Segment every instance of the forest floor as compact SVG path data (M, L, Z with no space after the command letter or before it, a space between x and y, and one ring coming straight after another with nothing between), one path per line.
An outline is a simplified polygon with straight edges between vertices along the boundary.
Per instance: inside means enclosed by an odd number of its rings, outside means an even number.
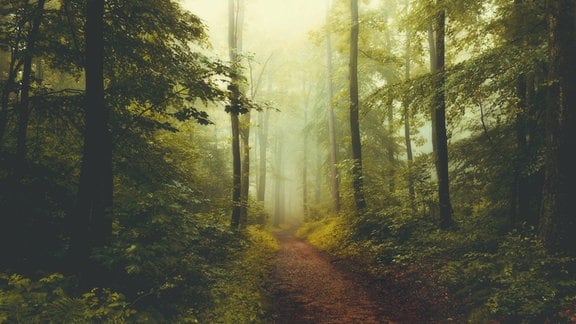
M428 300L423 300L420 293L424 287L416 287L411 277L400 274L381 279L373 278L367 271L346 260L333 259L330 255L295 237L295 227L277 231L276 236L280 244L280 249L274 260L269 286L272 312L267 323L281 324L332 323L361 324L378 323L428 323L451 322L450 320L436 321L437 309L432 309Z

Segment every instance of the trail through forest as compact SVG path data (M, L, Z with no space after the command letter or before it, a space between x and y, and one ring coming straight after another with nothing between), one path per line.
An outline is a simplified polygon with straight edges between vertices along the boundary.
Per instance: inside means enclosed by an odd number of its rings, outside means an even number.
M276 233L280 244L280 250L275 259L271 281L271 297L274 302L274 312L271 323L394 323L386 317L386 309L382 306L378 293L365 278L361 278L358 274L351 273L339 268L328 256L307 243L294 236L294 228L289 228Z

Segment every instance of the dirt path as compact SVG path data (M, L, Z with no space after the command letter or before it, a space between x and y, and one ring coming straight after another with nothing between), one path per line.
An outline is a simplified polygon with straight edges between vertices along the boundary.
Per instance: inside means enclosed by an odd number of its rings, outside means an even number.
M357 323L367 324L372 323L394 323L387 319L375 293L370 290L365 281L340 269L333 264L329 258L307 243L295 238L292 230L285 230L277 234L281 248L276 257L272 276L271 291L275 312L270 323L287 323L291 324L310 323L344 323L348 324Z

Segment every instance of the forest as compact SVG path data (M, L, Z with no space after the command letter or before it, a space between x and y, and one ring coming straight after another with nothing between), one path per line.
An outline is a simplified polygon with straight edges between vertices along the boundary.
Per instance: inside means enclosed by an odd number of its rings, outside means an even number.
M79 0L0 0L0 323L576 323L576 213L572 209L576 177L576 55L576 0ZM337 290L324 293L333 281Z

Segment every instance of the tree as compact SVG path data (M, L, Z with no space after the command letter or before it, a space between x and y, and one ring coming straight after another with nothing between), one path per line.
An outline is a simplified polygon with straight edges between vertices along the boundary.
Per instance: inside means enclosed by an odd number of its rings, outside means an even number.
M366 207L366 203L364 195L362 169L362 158L361 143L359 121L359 104L358 81L358 45L359 29L358 4L358 0L351 0L350 4L351 10L350 48L349 73L350 119L352 154L352 177L355 205L358 212L364 211Z
M544 169L545 173L540 220L540 235L548 250L576 254L576 240L574 234L576 230L576 220L573 209L574 192L573 187L576 182L576 157L573 152L573 142L576 137L576 66L573 61L576 56L575 12L576 8L576 0L553 0L548 2L547 12L548 28L548 95L545 116L546 148Z
M90 265L89 256L92 248L104 245L110 237L112 229L113 178L112 169L112 141L109 129L109 114L110 110L105 101L104 78L104 0L87 0L85 34L86 41L85 54L85 82L86 88L84 145L78 190L75 225L72 240L72 257L78 261L81 275L83 280L93 281L96 275L94 265Z
M258 176L257 197L258 202L264 202L265 200L267 172L267 157L268 135L269 121L270 111L268 110L258 112L258 125L259 123L258 132L259 154Z
M334 95L333 85L332 48L330 30L326 30L326 49L327 71L327 110L328 130L329 142L330 164L330 177L332 201L333 209L334 213L338 213L340 209L339 176L337 167L338 161L336 142L334 112L333 103L332 103ZM329 24L327 24L327 28L329 28Z
M232 139L233 175L232 198L232 210L231 223L232 227L237 229L242 226L242 170L240 140L240 125L239 116L243 109L239 81L240 83L240 63L238 43L238 8L235 0L229 0L229 20L228 35L229 55L232 67L232 73L229 86L230 104L227 109L231 117Z
M432 127L433 149L436 169L440 215L439 228L446 229L452 225L452 209L449 190L448 153L448 148L446 124L445 80L445 11L442 0L438 0L437 3L440 8L435 19L434 27L433 42L430 42L431 46L431 65L434 76L434 93L432 105Z
M30 114L30 92L32 77L32 62L36 45L36 40L38 36L43 15L44 10L45 0L39 0L36 5L34 12L30 30L27 37L23 63L23 71L21 83L20 103L18 111L17 144L17 150L16 154L17 158L17 177L22 176L23 168L26 156L26 140Z
M536 225L537 215L536 209L531 206L533 200L532 193L538 191L531 182L529 169L532 164L530 160L531 156L530 151L539 144L533 140L538 137L534 121L538 119L535 107L535 76L534 67L520 71L516 79L517 113L514 120L514 127L516 138L516 145L514 161L512 196L510 204L511 210L511 222L513 226L527 222L532 225ZM514 23L510 24L507 42L510 47L516 46L523 49L527 52L534 50L534 41L529 39L539 37L540 41L544 40L536 33L527 34L535 23L533 16L526 13L528 5L524 0L514 0L513 9L509 18ZM526 16L531 17L526 20Z
M275 138L274 152L275 160L275 169L274 196L275 194L274 203L274 208L273 225L278 226L282 224L284 220L285 212L285 191L283 151L283 147L284 141L277 131Z
M251 115L250 110L246 110L241 116L239 120L239 133L241 141L241 171L240 210L239 221L240 227L244 227L247 223L249 199L250 175L250 146L249 141L251 124ZM235 17L236 43L236 52L238 56L243 51L243 33L244 13L245 9L243 0L238 0ZM242 94L244 91L240 90Z

